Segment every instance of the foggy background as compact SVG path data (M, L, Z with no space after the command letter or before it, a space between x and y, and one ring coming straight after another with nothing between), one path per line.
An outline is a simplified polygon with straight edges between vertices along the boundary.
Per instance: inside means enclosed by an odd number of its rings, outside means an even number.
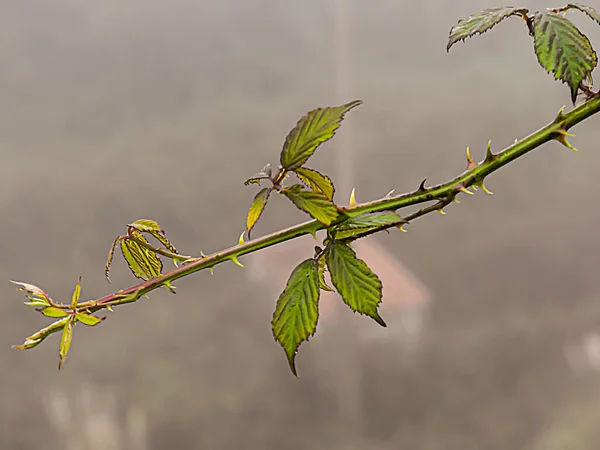
M322 326L297 356L298 380L290 374L283 351L273 340L269 323L283 279L271 286L248 275L253 269L226 264L177 282L176 297L161 289L139 303L116 309L98 328L77 327L65 371L57 372L58 336L25 353L9 349L50 321L26 306L8 279L36 283L56 300L68 301L78 277L83 276L82 299L93 299L137 283L117 252L109 286L102 274L109 246L131 221L144 217L157 220L183 254L215 251L236 244L256 187L246 188L242 182L269 162L276 165L285 136L303 114L316 107L338 104L331 1L225 0L0 1L0 208L0 316L0 449L160 450L165 449L405 449L576 450L596 449L600 440L600 325L598 172L600 168L599 117L593 117L574 129L577 154L553 142L502 169L485 182L494 195L463 196L442 215L432 213L399 232L374 238L412 271L428 289L430 297L419 333L409 346L391 319L387 329L345 310ZM461 17L501 3L496 0L432 1L348 0L352 11L350 56L352 79L348 101L361 98L365 104L349 113L338 135L352 136L358 202L379 198L394 187L399 193L415 189L423 178L438 184L464 171L466 145L479 161L490 138L496 152L548 123L569 99L569 91L538 66L525 25L512 17L490 32L445 51L448 31ZM255 231L256 236L306 220L293 206L274 196ZM322 146L309 165L338 178L335 141ZM568 14L600 49L600 28L581 14ZM530 9L561 6L543 0L525 2Z

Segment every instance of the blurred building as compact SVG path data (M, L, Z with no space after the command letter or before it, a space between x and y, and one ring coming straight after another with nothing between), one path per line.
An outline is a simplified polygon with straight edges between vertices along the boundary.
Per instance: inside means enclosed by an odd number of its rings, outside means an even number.
M380 307L380 314L387 324L387 328L376 326L369 320L360 321L357 331L361 340L386 339L396 339L411 347L417 344L424 330L425 320L431 300L431 292L400 260L390 253L378 242L377 237L370 237L355 242L353 245L358 257L366 262L373 272L377 274L383 283L383 301ZM297 264L313 255L314 247L317 243L311 236L306 236L265 249L247 256L245 263L248 275L252 281L265 287L267 297L275 301L283 290L290 275ZM327 329L335 323L340 314L346 314L349 310L336 292L321 291L320 308L319 331Z

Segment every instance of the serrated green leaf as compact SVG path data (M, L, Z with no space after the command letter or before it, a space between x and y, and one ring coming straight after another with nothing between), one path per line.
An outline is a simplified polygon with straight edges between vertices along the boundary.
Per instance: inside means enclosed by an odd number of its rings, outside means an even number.
M58 367L60 371L64 365L67 355L71 345L72 340L73 324L73 320L68 320L64 327L61 338L59 349L59 365Z
M81 278L80 276L77 284L72 295L71 305L70 305L72 309L76 308L79 301L80 296L81 292Z
M348 245L338 242L333 242L326 248L326 257L327 265L333 284L345 303L355 312L369 316L382 326L387 326L378 312L378 307L382 300L382 284L378 277L372 272L365 262L357 258L355 252Z
M139 219L128 225L141 232L149 232L147 233L156 232L163 232L162 228L159 225L156 221L149 219Z
M333 200L335 189L332 180L328 177L313 169L301 167L294 169L296 175L306 186L311 188L315 192L320 193L328 199Z
M65 317L69 315L69 313L59 308L55 307L46 307L40 311L44 316L54 318L60 318Z
M280 157L281 166L286 169L293 170L303 165L314 153L320 144L330 139L334 136L336 131L340 126L345 114L353 108L361 104L360 99L341 106L333 107L318 108L309 112L298 121L296 125L287 136Z
M569 3L568 7L579 10L579 11L584 13L590 17L593 20L599 24L600 24L600 14L593 8L589 6L578 3Z
M162 271L162 262L154 252L141 246L134 240L125 238L120 241L120 245L121 251L132 273L138 278L146 280L160 276ZM140 233L133 230L132 236L143 242L148 243L147 239Z
M327 226L329 226L340 214L335 205L325 197L312 191L302 189L302 185L293 185L282 190L282 193L299 209L309 214L315 219Z
M250 233L262 214L267 203L272 190L271 188L264 188L258 192L254 198L250 208L248 212L247 219L247 230L248 236L250 239Z
M588 38L582 33L577 28L572 22L560 14L549 12L541 12L534 15L534 46L536 55L540 64L547 72L552 73L556 79L568 84L574 104L580 84L584 79L588 78L597 64L597 56Z
M361 214L350 218L335 227L334 231L336 239L345 239L359 233L382 226L406 223L399 215L391 211L382 211L384 212L368 213Z
M81 313L77 313L76 316L77 321L78 321L88 326L95 326L102 322L105 318L105 317L100 318L92 315L90 314Z
M447 46L447 52L457 42L473 36L476 34L482 34L488 31L503 20L512 16L521 16L528 13L528 9L511 7L502 7L486 9L480 13L471 15L468 17L460 20L456 25L451 28L449 35L449 40Z
M297 376L295 364L295 356L301 343L307 340L316 330L318 319L319 288L318 265L314 259L307 259L298 265L291 274L284 290L277 301L276 308L273 316L272 325L273 335L275 339L283 348L287 356L291 371Z

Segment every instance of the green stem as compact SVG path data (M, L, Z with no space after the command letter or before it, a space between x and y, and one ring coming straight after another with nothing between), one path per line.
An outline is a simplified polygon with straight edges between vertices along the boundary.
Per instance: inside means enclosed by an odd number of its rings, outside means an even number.
M482 182L485 177L518 158L552 140L563 137L566 131L600 111L600 97L596 96L566 114L559 113L555 121L495 155L489 153L486 160L448 182L414 192L386 198L346 208L347 215L351 217L366 212L392 211L426 202L452 198L470 186ZM311 220L232 247L193 261L158 277L121 291L81 305L89 305L94 312L109 305L117 305L134 302L142 296L164 285L197 272L231 260L236 261L240 257L304 235L315 235L317 231L325 229L324 225L315 220ZM432 208L430 212L438 208Z

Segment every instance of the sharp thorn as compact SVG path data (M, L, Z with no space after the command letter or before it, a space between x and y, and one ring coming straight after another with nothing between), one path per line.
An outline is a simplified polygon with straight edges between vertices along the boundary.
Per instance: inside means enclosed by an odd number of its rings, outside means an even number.
M565 110L566 105L563 105L558 112L556 117L554 121L554 123L559 123L563 121L566 117L563 113L564 108Z
M243 245L245 243L244 238L245 231L243 231L240 236L238 243L238 245Z
M461 186L458 190L458 191L469 195L473 195L475 194L464 187Z
M243 264L241 264L236 255L233 255L230 259L238 266L243 268L244 267Z
M491 148L491 139L488 143L486 153L486 157L485 162L489 162L494 160L496 157L497 156L493 154Z
M493 195L493 192L489 191L485 185L483 179L482 181L477 183L476 186L478 186L484 192L489 195ZM475 186L472 187L475 188Z
M427 179L426 177L425 179L423 179L419 186L419 189L418 187L417 192L423 192L427 189L425 187L425 183Z
M467 163L467 170L471 170L477 167L479 165L475 162L474 162L471 156L470 151L470 147L467 147L466 151Z
M574 147L568 142L567 137L568 136L574 136L570 134L565 132L565 134L561 134L556 138L555 139L563 145L571 150L576 151L578 151L578 149Z
M393 195L395 191L395 189L393 189L387 193L386 196L388 198L392 196L393 196Z
M355 189L353 188L351 193L350 196L349 203L349 207L354 207L358 206L358 203L356 202L355 193Z

